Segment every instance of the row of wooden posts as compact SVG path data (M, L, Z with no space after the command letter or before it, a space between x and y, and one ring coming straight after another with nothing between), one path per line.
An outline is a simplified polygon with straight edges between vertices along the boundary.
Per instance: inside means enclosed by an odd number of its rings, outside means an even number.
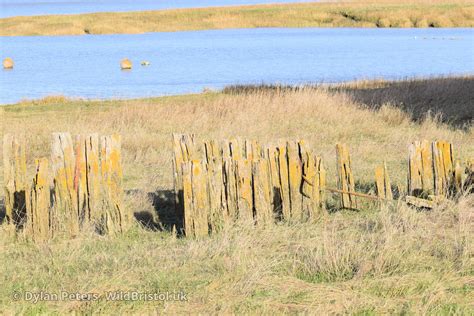
M376 195L357 192L348 147L343 144L336 144L337 189L326 186L326 172L322 159L311 151L304 141L282 141L275 145L262 145L255 141L236 139L230 140L197 142L194 135L182 135L174 134L173 139L174 155L173 159L176 212L184 221L184 229L187 235L202 236L220 229L227 223L235 221L245 221L267 226L276 220L299 221L319 216L326 208L326 191L338 194L341 208L357 209L357 198L364 198L384 202L394 198L386 163L382 164L375 169L375 179ZM408 191L404 199L409 203L421 207L433 207L434 203L442 197L453 196L474 183L474 162L464 170L459 161L453 161L452 145L443 141L432 142L414 142L409 149L408 170Z
M269 225L279 220L292 221L303 221L318 217L325 213L327 192L337 193L341 208L358 209L358 198L370 199L381 203L394 199L387 167L384 162L375 169L376 196L357 191L348 147L343 144L336 144L337 188L331 188L326 183L326 171L322 158L314 154L304 141L280 141L273 145L263 145L256 141L238 139L198 142L194 135L183 135L173 134L173 160L176 215L183 221L185 234L189 236L201 236L218 231L227 224L238 221L260 225ZM91 228L100 233L114 233L122 231L129 220L123 208L121 153L121 139L119 135L101 136L94 134L72 138L69 133L53 133L51 145L51 158L36 158L34 173L29 176L27 171L25 139L5 134L3 142L3 154L6 220L27 236L35 240L45 240L60 234L72 236L77 235L79 231ZM413 142L409 147L408 168L408 189L404 198L406 202L421 207L432 207L439 200L463 192L473 192L474 178L474 160L465 168L454 158L452 145L443 141L429 142Z
M113 233L121 231L126 221L126 217L123 211L122 194L121 139L119 135L101 136L94 134L76 137L74 143L69 133L53 133L51 145L51 157L36 159L33 175L28 176L27 169L25 139L5 134L3 141L3 153L6 221L14 226L28 237L36 241L46 240L58 235L75 236L83 229L92 229L100 233Z

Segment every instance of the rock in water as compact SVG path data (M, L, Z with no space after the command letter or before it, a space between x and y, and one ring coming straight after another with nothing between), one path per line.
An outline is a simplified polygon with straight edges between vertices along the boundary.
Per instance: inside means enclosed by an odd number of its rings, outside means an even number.
M12 69L14 67L14 63L12 59L8 57L3 60L3 68L6 69Z
M125 58L126 59L122 59L120 65L122 70L123 69L132 69L132 63L129 59Z

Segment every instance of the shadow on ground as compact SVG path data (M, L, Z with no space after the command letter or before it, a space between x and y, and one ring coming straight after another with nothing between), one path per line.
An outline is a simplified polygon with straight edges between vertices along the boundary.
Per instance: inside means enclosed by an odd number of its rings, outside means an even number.
M134 216L137 221L146 228L155 231L172 231L174 228L178 233L182 231L183 227L183 219L176 213L175 206L175 195L173 190L157 190L159 191L147 193L147 197L154 207L155 214L145 211L135 212Z
M410 114L413 120L418 122L426 118L427 113L434 115L438 115L440 120L455 127L466 127L474 122L474 77L461 77L459 78L440 78L421 80L410 80L394 82L382 82L378 85L376 83L365 86L343 86L333 89L334 91L343 92L356 102L373 109L379 109L382 105L387 104L397 107Z

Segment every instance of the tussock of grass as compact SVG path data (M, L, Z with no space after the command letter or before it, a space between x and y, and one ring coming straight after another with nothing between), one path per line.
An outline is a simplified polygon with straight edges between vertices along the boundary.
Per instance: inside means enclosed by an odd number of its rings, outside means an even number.
M125 34L213 29L272 27L470 27L474 26L474 4L470 1L455 0L451 1L423 1L419 2L409 1L398 2L394 1L384 1L380 2L368 1L260 5L250 6L224 7L133 12L101 13L70 15L60 15L25 17L16 17L0 19L0 36L39 35Z
M334 212L316 222L294 225L281 224L267 229L232 228L221 234L200 240L176 239L166 232L159 232L169 219L172 202L171 132L197 133L198 137L219 139L241 136L265 142L285 138L303 138L325 161L330 186L335 182L335 142L345 142L349 145L355 177L361 190L373 190L374 168L385 159L394 185L405 186L407 145L416 139L444 139L453 143L456 157L463 160L474 156L474 130L471 125L459 130L429 117L415 123L406 112L392 103L370 108L355 100L351 93L319 87L275 92L264 90L232 94L216 93L124 101L98 101L53 99L35 104L20 104L0 107L1 131L27 135L27 158L31 168L34 157L49 156L51 131L68 131L74 134L96 132L103 134L122 133L123 139L124 185L126 189L126 210L148 224L154 231L136 228L117 238L83 235L75 240L56 240L39 247L20 241L13 243L6 226L0 226L0 310L7 313L70 312L127 313L161 312L228 313L261 313L290 312L383 314L388 313L472 313L473 199L464 197L459 203L448 203L430 212L420 212L397 203L380 212L370 203L364 203L360 212ZM188 293L189 302L42 302L38 304L11 300L12 292L37 291L103 292L132 289L144 292L183 290ZM396 83L378 83L388 94L410 94L390 87ZM450 96L454 85L447 84L438 87ZM0 173L0 186L3 182L3 164Z

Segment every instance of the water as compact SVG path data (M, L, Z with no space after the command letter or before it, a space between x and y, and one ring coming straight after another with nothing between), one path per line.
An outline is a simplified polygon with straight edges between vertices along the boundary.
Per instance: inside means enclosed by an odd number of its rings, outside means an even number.
M237 5L244 5L270 3L297 2L308 2L308 0L202 0L198 2L191 0L178 0L170 1L163 0L159 1L155 0L78 0L74 1L56 0L0 0L0 17L23 16L53 14L72 14L96 12L123 11L157 10L178 8L201 7Z
M199 92L204 88L221 88L226 85L241 83L279 83L296 84L316 82L337 82L365 78L393 78L474 73L474 34L472 29L320 29L316 28L300 29L245 29L143 34L139 35L112 35L37 37L0 37L0 58L11 56L15 62L14 70L0 70L0 103L13 103L25 98L37 98L49 95L60 95L91 98L131 98ZM119 62L124 57L130 58L135 65L131 71L120 71ZM151 65L147 67L139 66L142 60L150 61Z

